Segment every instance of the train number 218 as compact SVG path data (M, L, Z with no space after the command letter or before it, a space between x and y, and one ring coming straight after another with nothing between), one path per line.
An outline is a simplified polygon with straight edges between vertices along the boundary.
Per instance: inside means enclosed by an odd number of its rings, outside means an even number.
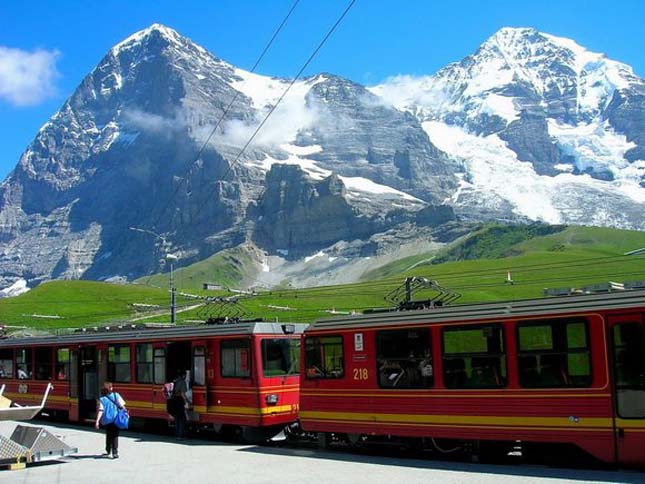
M367 368L354 368L353 371L353 379L356 380L367 380L369 376L369 373Z

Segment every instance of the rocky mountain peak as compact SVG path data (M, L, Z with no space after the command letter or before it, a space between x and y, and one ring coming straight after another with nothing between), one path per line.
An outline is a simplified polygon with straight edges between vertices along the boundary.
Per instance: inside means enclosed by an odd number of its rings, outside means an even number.
M136 32L114 46L110 49L110 53L115 56L118 56L133 49L150 48L161 45L183 48L187 46L194 46L202 50L199 46L180 34L175 30L159 23L153 23L148 27Z

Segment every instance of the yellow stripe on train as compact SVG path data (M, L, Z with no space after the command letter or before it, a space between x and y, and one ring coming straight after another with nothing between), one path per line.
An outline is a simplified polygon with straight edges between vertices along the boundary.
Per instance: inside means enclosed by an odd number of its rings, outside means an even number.
M417 424L448 425L497 426L526 427L591 428L612 428L612 418L596 417L535 417L513 416L475 416L453 415L436 415L373 413L333 412L301 411L299 416L303 420L333 420L339 422L382 423L405 424L412 423Z

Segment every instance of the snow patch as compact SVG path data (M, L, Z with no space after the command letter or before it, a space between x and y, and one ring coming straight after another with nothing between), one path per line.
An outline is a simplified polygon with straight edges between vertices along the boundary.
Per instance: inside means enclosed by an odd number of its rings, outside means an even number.
M514 206L517 213L533 220L540 220L554 224L561 223L563 213L569 210L567 193L589 189L601 191L619 192L641 203L645 203L645 191L637 184L637 174L645 171L645 162L634 164L632 178L622 177L613 181L598 180L586 175L574 175L570 173L562 173L555 176L541 176L536 173L531 163L518 160L516 154L496 135L484 136L476 136L457 126L450 126L440 122L430 121L422 124L432 142L440 149L451 155L465 159L469 178L466 182L464 177L460 177L460 185L452 201L458 205L461 196L468 191L476 191L484 204L492 195L496 195Z
M267 257L263 257L261 261L261 271L265 273L271 272L270 271L270 266Z
M368 179L360 177L347 177L339 176L339 177L345 185L348 192L348 197L361 197L363 194L368 193L384 195L389 199L392 195L396 198L401 198L416 204L426 204L422 200L388 186L384 185L378 184Z
M304 262L307 263L312 260L316 258L323 257L327 256L326 255L323 251L319 251L319 252L311 256L308 256L304 258Z
M621 177L621 171L630 165L624 157L626 152L637 145L632 142L628 142L626 136L616 133L607 121L596 119L589 123L581 123L574 125L560 123L552 119L548 119L548 133L555 138L558 145L564 153L573 157L578 170L583 171L590 169L597 171L611 171L616 177Z
M253 160L245 163L256 167L268 172L273 164L279 164L296 165L300 167L303 171L307 173L309 177L315 180L321 180L330 176L332 172L318 167L316 161L305 158L301 158L292 154L284 159L278 159L268 155L262 160Z
M492 115L496 115L504 119L509 123L519 119L519 114L515 107L512 97L503 96L496 94L489 94L484 99L481 105L480 112Z
M25 293L31 289L27 285L27 281L24 279L18 279L15 283L8 287L4 289L0 290L0 298L4 298L15 297Z
M279 147L281 148L289 153L300 156L304 156L322 152L323 148L319 145L301 146L290 144L283 144Z

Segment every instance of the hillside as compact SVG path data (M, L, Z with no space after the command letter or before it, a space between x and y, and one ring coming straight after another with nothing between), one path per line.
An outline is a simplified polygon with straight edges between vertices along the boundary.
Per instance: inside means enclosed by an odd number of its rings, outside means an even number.
M168 290L136 285L119 285L88 281L55 281L42 284L27 293L14 298L0 299L0 324L13 326L49 329L88 326L107 323L111 321L126 321L151 312L168 310L169 302Z
M244 247L237 247L219 252L206 259L187 266L174 270L173 276L176 286L185 291L200 292L205 282L214 283L227 287L240 287L243 281L251 280L254 270L254 262L253 251ZM137 279L135 283L165 288L169 287L170 277L169 271L159 274L155 274Z
M433 265L433 254L427 253L401 260L375 271L361 283L303 289L287 289L261 292L253 296L226 293L239 298L236 304L225 302L184 301L180 304L202 306L178 314L178 321L187 322L225 315L307 322L327 316L334 312L349 312L390 305L383 297L402 283L406 276L426 277L462 294L461 302L470 302L541 297L544 288L575 287L608 281L645 280L645 256L623 256L625 252L645 247L645 232L585 227L572 227L547 235L534 235L542 230L528 230L524 227L504 227L506 237L499 237L500 244L487 251L492 235L500 231L500 226L488 226L437 255L484 253L488 258L457 260ZM135 304L158 304L160 314L144 321L168 322L168 294L165 290L134 285L114 285L102 283L69 281L46 283L21 296L0 301L0 323L46 328L92 325L136 317ZM175 279L179 291L213 294L198 290L204 276L208 282L217 282L218 273L234 278L245 272L239 267L240 259L235 259L232 269L225 264L233 255L228 253L210 261L210 268L196 268ZM46 319L33 314L57 316L61 319ZM509 270L514 284L506 282ZM418 293L418 300L431 294ZM162 284L167 274L155 280ZM501 254L514 254L508 258Z

